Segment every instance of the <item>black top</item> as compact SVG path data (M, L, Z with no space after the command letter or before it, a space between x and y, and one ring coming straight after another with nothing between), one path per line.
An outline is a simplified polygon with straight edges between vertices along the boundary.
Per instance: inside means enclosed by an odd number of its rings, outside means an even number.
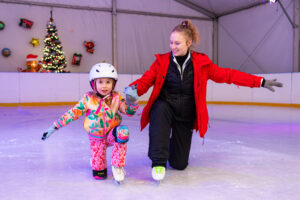
M159 99L167 102L171 107L174 113L175 119L179 121L193 121L195 117L195 113L196 107L195 109L194 90L194 71L192 62L191 58L186 62L186 66L181 78L181 76L177 66L173 60L173 56L171 54L170 59L170 63L161 92L160 91ZM184 62L183 57L187 57L188 54L184 56L180 56L179 61L182 65Z
M181 68L182 69L183 64L188 56L189 51L187 51L187 53L183 56L175 56L176 60L177 61Z

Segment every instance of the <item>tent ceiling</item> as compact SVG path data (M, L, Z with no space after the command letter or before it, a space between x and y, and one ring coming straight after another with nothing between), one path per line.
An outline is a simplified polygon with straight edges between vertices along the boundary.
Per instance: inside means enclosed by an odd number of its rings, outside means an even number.
M212 18L218 17L237 12L246 9L264 4L270 1L266 0L174 0L176 1L187 6L196 10Z

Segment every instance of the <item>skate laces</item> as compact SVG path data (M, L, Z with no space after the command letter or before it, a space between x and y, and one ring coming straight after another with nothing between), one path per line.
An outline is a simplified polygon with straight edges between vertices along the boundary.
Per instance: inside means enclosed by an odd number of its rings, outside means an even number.
M156 166L152 168L152 178L157 181L159 181L163 180L165 176L165 172L166 168L163 166Z
M125 169L124 171L123 167L116 167L112 166L112 170L113 176L116 182L117 181L119 183L123 181L125 177Z
M115 167L113 166L115 172L119 175L123 174L126 175L126 173L123 167Z
M153 168L155 169L154 170L156 174L160 174L164 173L164 170L165 168L161 166L157 166Z

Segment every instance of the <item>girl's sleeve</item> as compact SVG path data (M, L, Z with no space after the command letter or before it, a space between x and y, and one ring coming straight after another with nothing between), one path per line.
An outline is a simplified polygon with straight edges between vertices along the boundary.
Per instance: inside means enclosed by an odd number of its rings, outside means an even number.
M138 108L139 107L138 102L132 105L128 105L125 100L126 99L122 98L123 97L119 94L118 96L119 100L119 108L118 110L122 113L127 115L128 116L133 116L136 112Z
M78 119L81 116L87 111L87 107L86 104L88 97L86 94L77 104L63 115L57 120L54 123L54 124L57 128L61 128L61 127L65 126L71 122Z

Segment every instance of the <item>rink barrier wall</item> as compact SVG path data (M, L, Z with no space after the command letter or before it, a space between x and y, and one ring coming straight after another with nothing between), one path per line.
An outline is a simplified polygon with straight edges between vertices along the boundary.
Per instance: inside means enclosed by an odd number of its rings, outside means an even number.
M217 102L213 101L207 101L207 104L224 105L242 105L249 106L264 106L283 107L287 107L300 108L300 104L294 104L274 103L262 103L242 102L229 102L221 101ZM76 104L78 102L33 102L29 103L0 103L0 107L17 107L19 106L24 107L29 106L27 107L38 106L65 106L69 105L72 106ZM146 105L147 101L139 101L139 104L142 105Z
M9 72L0 72L0 106L46 106L69 105L74 105L82 98L84 93L91 90L88 79L88 73L62 73L58 74L54 73L31 73ZM294 107L300 107L300 73L279 73L277 74L257 74L271 80L275 78L284 84L284 88L275 88L276 92L272 92L264 88L251 88L225 84L217 84L211 81L208 81L207 90L207 100L208 104L224 104L247 105L275 106ZM124 87L141 76L142 75L119 74L119 78L115 89L123 95ZM145 104L151 94L152 88L150 88L148 92L139 98L140 103Z
M220 102L212 101L207 101L207 104L224 105L240 105L244 106L242 105L249 106L265 106L282 107L287 107L300 108L300 104L294 104L278 103L265 103L249 102L232 102L218 101Z

